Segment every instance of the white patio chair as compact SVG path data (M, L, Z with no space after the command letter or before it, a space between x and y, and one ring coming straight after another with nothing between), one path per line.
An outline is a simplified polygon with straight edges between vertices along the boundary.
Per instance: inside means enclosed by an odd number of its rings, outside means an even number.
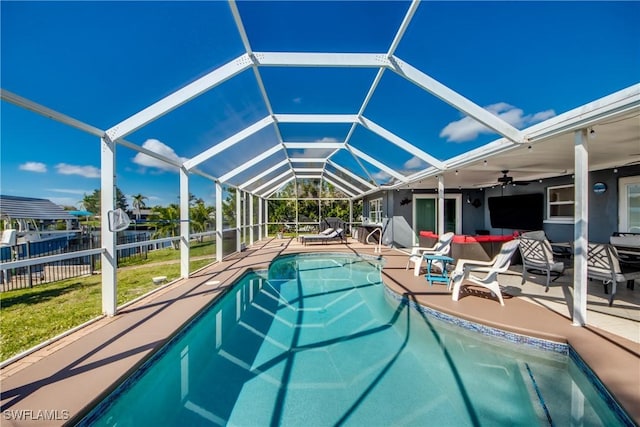
M449 255L454 234L453 232L448 232L439 236L438 241L431 247L413 247L412 249L405 269L408 269L412 262L414 266L414 275L419 277L421 267L425 254L434 255L440 255L445 256ZM431 264L441 269L443 268L442 263L435 261Z
M450 287L453 286L452 297L452 301L458 301L461 286L466 282L470 282L471 284L487 288L498 297L500 304L504 306L504 303L498 280L498 274L505 272L509 267L513 255L518 248L520 242L517 238L503 244L499 253L490 261L481 261L466 259L459 259L451 276ZM478 277L470 273L487 273L482 277Z

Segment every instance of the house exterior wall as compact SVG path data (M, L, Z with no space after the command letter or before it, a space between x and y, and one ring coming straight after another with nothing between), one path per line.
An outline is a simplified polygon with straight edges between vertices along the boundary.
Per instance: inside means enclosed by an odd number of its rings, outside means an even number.
M607 190L600 194L590 191L589 196L589 241L602 243L609 242L609 238L613 232L618 231L618 199L619 195L618 178L640 175L640 165L629 166L617 168L617 172L611 169L589 172L589 188L593 189L593 184L600 182L606 184ZM574 178L570 175L546 179L542 183L534 182L526 186L505 186L504 195L509 195L531 193L544 193L545 211L545 221L542 227L549 239L553 241L571 241L574 237L573 223L556 223L547 221L546 213L547 195L547 187L574 184ZM489 197L500 196L500 187L486 189L485 200L485 208L486 228L496 234L514 232L511 230L491 229L487 201Z
M462 234L475 235L480 230L486 230L493 234L511 234L516 230L491 228L487 198L520 194L540 193L544 195L545 217L543 228L549 239L553 241L572 241L574 234L573 222L567 223L548 222L546 217L547 187L566 185L575 183L572 175L544 179L542 182L532 182L525 186L497 186L493 188L456 190L455 193L462 193ZM590 191L589 196L589 240L593 242L608 242L613 232L618 231L618 178L640 176L640 164L617 168L617 173L612 169L589 172L589 189L595 182L603 182L608 189L600 194ZM383 216L390 219L383 242L399 247L410 247L417 232L412 230L413 220L413 209L412 202L414 194L434 194L438 192L434 189L400 190L380 192L365 197L363 205L364 216L368 216L368 200L383 197L382 207ZM481 206L475 207L473 203L478 198Z

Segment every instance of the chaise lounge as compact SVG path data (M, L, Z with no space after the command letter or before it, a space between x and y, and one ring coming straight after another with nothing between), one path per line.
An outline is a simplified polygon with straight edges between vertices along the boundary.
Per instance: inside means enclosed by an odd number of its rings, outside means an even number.
M305 245L309 243L317 242L326 243L338 240L342 243L346 243L346 238L344 234L344 231L341 227L326 234L320 233L316 235L308 235L300 236L301 242Z

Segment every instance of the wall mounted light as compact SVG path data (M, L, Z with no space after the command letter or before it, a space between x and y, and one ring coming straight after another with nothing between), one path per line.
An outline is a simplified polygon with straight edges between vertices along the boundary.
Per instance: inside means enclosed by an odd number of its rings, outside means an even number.
M591 139L595 139L596 137L596 133L594 129L592 127L589 132L589 138Z
M469 204L470 204L476 208L480 207L481 205L481 201L477 198L475 198L472 202L471 200L469 194L466 201L468 205Z

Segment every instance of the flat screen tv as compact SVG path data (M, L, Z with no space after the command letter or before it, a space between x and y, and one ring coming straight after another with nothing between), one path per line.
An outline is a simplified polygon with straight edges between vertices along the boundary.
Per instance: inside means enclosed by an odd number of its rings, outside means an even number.
M527 194L488 198L488 204L490 216L491 228L504 228L518 230L539 230L543 228L544 203L543 194L539 193Z

